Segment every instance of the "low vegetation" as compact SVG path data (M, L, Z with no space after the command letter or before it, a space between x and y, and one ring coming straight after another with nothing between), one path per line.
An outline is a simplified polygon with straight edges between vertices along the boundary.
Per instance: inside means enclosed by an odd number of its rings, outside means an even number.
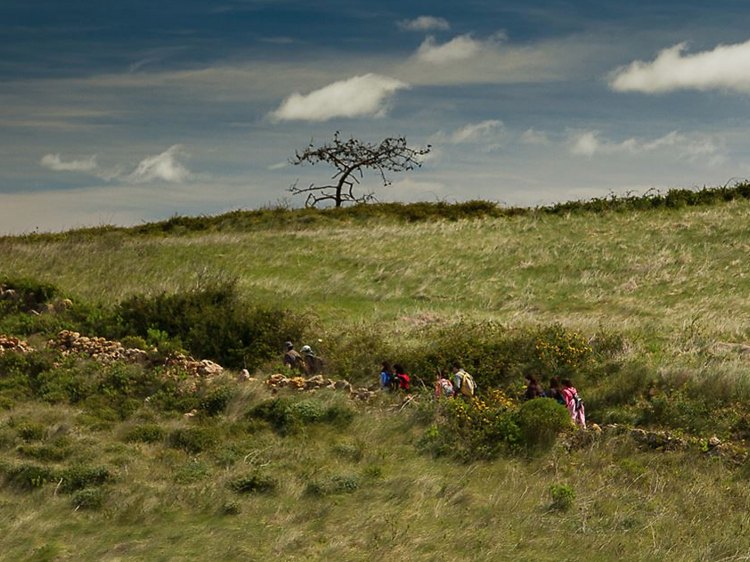
M0 522L1 560L277 559L282 560L556 560L569 554L579 560L739 560L750 548L747 532L750 492L745 440L750 438L750 384L747 374L747 304L740 298L746 274L740 252L750 242L742 221L750 209L745 184L721 189L600 200L517 213L512 219L494 214L497 206L424 205L425 221L407 226L400 213L410 206L341 209L341 216L322 211L267 210L247 215L254 226L219 226L218 217L174 220L129 231L96 231L2 239L0 246L0 358ZM326 359L327 376L359 386L374 384L382 361L401 362L412 376L412 395L381 393L366 403L332 387L271 389L263 380L272 373L296 374L279 365L285 340L310 344ZM589 421L605 431L576 432L566 409L550 399L523 400L523 376L573 378L584 399ZM64 329L142 349L134 362L48 345ZM457 359L475 376L479 391L475 399L435 399L433 381ZM222 374L199 376L169 361L178 354L214 361L227 368ZM295 224L270 226L274 212Z

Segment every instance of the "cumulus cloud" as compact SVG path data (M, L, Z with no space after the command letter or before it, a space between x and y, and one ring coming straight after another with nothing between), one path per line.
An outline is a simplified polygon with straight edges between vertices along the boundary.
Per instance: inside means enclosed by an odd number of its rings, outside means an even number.
M750 41L739 44L717 46L714 50L693 54L685 54L686 43L681 43L661 51L653 62L635 61L628 65L615 70L610 79L610 85L613 90L621 92L663 93L683 89L694 89L703 91L713 89L729 90L744 93L750 93Z
M437 44L435 38L430 36L425 39L420 46L416 54L417 59L428 63L437 65L447 63L469 59L479 53L482 48L482 43L472 38L471 34L467 34L458 36L443 44Z
M305 95L294 93L283 101L279 108L270 114L271 119L278 121L292 120L323 121L338 117L348 118L365 116L380 117L387 113L389 97L398 90L408 88L408 84L393 78L371 73L335 82Z
M407 31L417 31L421 32L433 30L442 30L442 31L450 29L450 23L445 19L440 17L428 16L420 16L411 20L402 20L397 22L397 26L401 29Z
M70 171L81 172L109 182L116 180L122 182L144 183L155 181L165 181L175 183L189 179L192 175L183 162L189 156L182 145L177 144L172 146L162 153L143 159L131 174L125 174L125 166L103 167L99 166L95 155L79 160L64 161L59 154L47 154L41 159L40 164L45 167L55 171Z
M659 138L650 140L646 139L632 138L617 142L601 137L598 131L581 131L571 135L568 142L570 151L573 155L584 156L590 158L597 154L628 154L632 155L656 151L667 148L675 152L677 157L693 161L703 157L710 166L723 162L726 158L720 153L721 148L712 137L704 135L683 135L675 130Z
M86 172L91 172L97 168L96 156L93 155L84 159L78 160L63 161L60 154L46 154L41 160L41 165L52 170L57 171Z
M175 183L187 180L191 175L189 171L182 161L188 156L183 146L178 144L172 146L160 154L143 159L132 173L128 176L128 180L138 183L150 182L160 180Z
M547 134L543 131L538 131L532 128L529 128L522 134L520 139L522 143L526 144L535 145L544 145L549 144L550 141Z

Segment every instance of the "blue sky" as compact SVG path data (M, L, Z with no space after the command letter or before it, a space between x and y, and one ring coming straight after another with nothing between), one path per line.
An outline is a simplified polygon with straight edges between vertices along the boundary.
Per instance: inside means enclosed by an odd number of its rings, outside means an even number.
M288 196L285 188L298 179L302 184L327 180L327 169L290 167L286 160L311 140L328 140L335 131L371 141L404 134L412 145L435 147L422 169L393 177L392 187L375 188L381 200L463 200L477 197L525 206L622 192L722 184L735 177L750 178L750 7L740 0L623 2L605 1L470 1L459 3L263 0L151 0L116 4L81 0L66 2L4 0L0 5L0 233L51 230L104 223L133 224L180 214L213 213L274 203Z

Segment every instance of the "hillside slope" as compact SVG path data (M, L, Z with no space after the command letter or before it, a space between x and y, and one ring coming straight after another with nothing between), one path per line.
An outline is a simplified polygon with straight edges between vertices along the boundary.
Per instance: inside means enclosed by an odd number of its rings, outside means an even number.
M749 200L714 205L626 212L539 214L410 224L384 216L351 222L279 229L137 236L119 230L86 237L0 238L0 282L13 284L15 301L0 299L0 334L28 339L28 346L10 338L0 360L0 560L420 560L744 560L750 553L750 475L745 440L750 438L749 315ZM325 352L330 375L370 385L382 359L402 359L415 377L415 399L383 393L366 402L331 388L308 392L272 389L262 381L281 368L278 344L292 335ZM558 441L535 441L550 419L524 417L520 386L524 373L575 377L591 422L610 424L602 434L561 427ZM481 381L482 399L468 405L433 400L431 378L452 359L463 359ZM101 353L48 344L62 327L117 339L144 349L104 360ZM208 377L187 371L173 353L183 347L202 359L236 361L222 374ZM237 380L242 361L252 365L254 380Z

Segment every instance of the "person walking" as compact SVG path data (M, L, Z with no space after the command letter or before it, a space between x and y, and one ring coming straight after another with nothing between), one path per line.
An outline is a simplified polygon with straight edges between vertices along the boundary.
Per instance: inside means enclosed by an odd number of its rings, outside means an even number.
M452 366L452 370L454 374L453 380L454 394L456 396L461 396L465 399L471 399L475 395L476 389L476 384L472 376L464 370L459 362L454 362Z
M295 369L299 369L304 365L304 361L301 355L295 350L292 342L287 340L284 344L285 353L283 361L285 366Z
M535 376L529 374L525 376L527 387L525 394L525 400L531 400L537 398L547 397L541 385L538 380Z
M585 429L586 427L585 414L585 410L583 402L578 393L571 380L567 379L563 379L561 392L565 401L565 404L569 411L573 422Z
M393 368L395 372L395 379L398 383L398 389L408 392L410 388L410 378L408 374L407 375L404 368L401 364L396 364Z
M380 376L380 387L382 391L386 392L390 392L392 389L394 376L393 371L389 362L383 362L381 371Z

